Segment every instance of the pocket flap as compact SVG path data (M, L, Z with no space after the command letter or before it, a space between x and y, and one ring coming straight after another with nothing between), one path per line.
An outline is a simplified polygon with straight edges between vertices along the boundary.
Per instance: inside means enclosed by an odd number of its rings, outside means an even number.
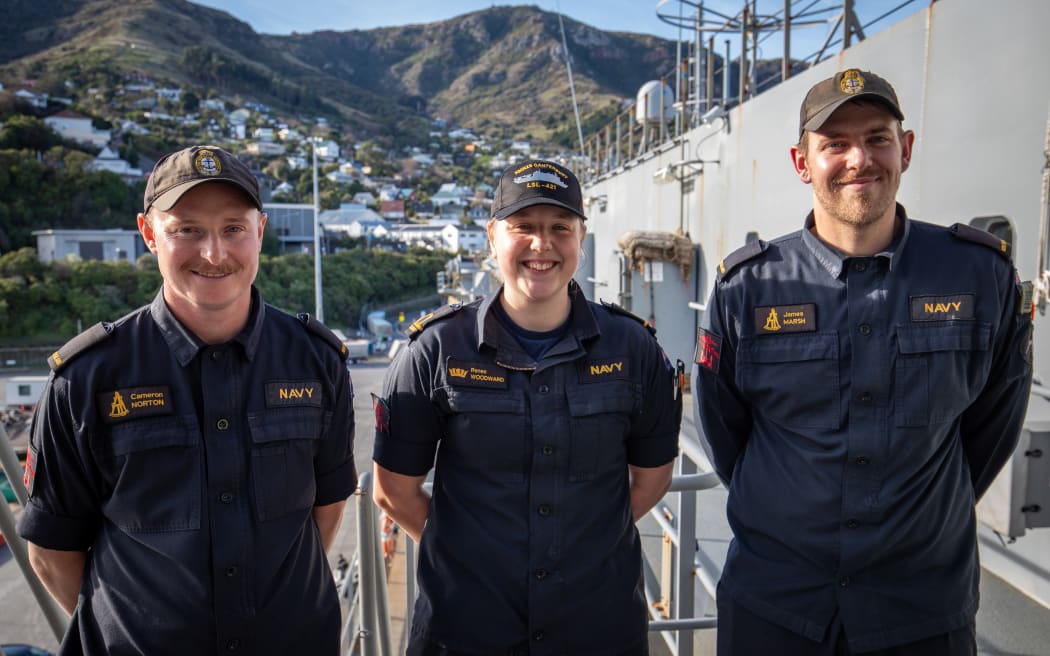
M964 323L958 322L949 322L921 325L900 325L897 330L898 347L901 353L910 354L943 351L986 351L990 343L990 325L986 322L973 321Z
M110 432L111 453L115 456L122 456L136 452L160 448L182 446L186 447L199 445L200 433L195 416L170 416L161 418L126 422L113 426Z
M446 390L446 397L450 411L454 413L500 413L523 414L525 410L524 397L519 393L501 391L477 390L463 391L453 388Z
M606 383L571 386L566 390L570 414L575 417L609 413L632 413L637 405L637 396L631 383L624 381L611 381Z
M807 334L796 333L780 335L765 335L742 338L738 355L739 363L776 363L831 359L838 359L838 333L821 333Z
M307 439L318 439L325 431L330 419L330 413L315 408L298 406L287 408L277 408L249 414L248 419L252 442L258 444Z

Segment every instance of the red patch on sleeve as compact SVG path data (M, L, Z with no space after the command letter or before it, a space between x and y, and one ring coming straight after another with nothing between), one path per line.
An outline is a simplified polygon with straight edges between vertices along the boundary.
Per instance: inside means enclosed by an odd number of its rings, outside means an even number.
M25 464L25 468L23 478L23 483L29 495L32 495L35 479L35 471L37 463L37 450L31 446L27 452L27 456Z
M373 394L375 421L375 428L377 432L386 435L389 431L389 408L385 400Z
M702 328L698 328L696 349L695 354L695 362L699 365L706 368L712 372L717 374L720 362L720 354L722 338Z

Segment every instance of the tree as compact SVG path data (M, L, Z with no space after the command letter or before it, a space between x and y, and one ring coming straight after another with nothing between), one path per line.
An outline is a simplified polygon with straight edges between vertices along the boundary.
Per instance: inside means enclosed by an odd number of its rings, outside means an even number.
M41 152L46 151L61 143L61 138L45 123L40 119L33 116L21 115L15 115L6 121L0 131L0 149L23 149Z

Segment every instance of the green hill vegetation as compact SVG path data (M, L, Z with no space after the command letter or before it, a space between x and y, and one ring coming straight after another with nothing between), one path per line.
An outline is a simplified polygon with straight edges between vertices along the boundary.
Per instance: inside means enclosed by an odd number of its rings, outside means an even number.
M112 321L151 301L162 285L154 256L145 254L137 262L63 261L47 264L39 262L34 248L23 248L0 256L0 344L21 346L61 344L76 334L78 327L85 328L101 320ZM363 307L392 306L435 293L435 273L443 268L451 254L421 250L402 254L383 251L357 249L324 256L322 260L322 281L326 325L352 330L357 327ZM298 254L278 257L262 255L256 285L267 302L291 313L314 312L313 258L309 255Z

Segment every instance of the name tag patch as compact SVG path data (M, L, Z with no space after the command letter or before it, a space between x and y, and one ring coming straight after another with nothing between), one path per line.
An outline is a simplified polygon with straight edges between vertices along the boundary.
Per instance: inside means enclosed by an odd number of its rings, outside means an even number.
M802 332L811 332L817 330L816 307L812 302L808 304L758 307L754 308L755 334L768 334Z
M913 322L925 321L960 320L974 320L975 304L975 294L971 293L956 294L932 296L914 296L910 298L910 317Z
M148 387L125 388L98 394L96 398L98 409L104 421L111 424L149 416L172 414L174 410L168 386L152 386Z
M588 383L603 382L609 380L629 380L628 358L616 358L580 362L577 366L581 383Z
M507 389L506 371L502 368L488 363L469 363L450 358L447 362L447 372L449 383L454 386L461 386L500 389Z
M265 389L266 407L310 406L321 407L323 403L321 385L319 381L313 380L305 381L279 381L267 383Z

